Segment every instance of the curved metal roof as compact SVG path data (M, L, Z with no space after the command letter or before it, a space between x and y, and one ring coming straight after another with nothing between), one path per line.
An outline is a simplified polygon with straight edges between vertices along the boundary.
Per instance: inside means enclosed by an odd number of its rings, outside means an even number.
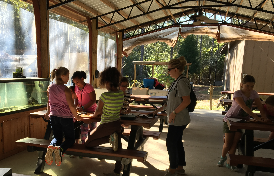
M197 25L197 19L193 17L199 15L206 16L210 19L215 19L219 21L217 25L227 24L250 30L259 31L273 35L274 5L273 0L199 0L201 1L193 0L48 0L48 9L53 12L61 15L83 24L87 24L87 19L98 19L98 29L110 33L114 33L117 31L121 31L125 33L124 38L130 38L145 34L169 26L179 26L192 25L195 20ZM210 20L198 23L198 25L210 25Z

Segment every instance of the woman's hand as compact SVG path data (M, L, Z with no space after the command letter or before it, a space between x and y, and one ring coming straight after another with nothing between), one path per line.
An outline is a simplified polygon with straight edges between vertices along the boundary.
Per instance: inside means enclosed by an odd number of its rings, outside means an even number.
M177 116L173 113L170 113L169 118L169 123L175 122L175 116Z
M81 120L81 117L78 115L74 118L79 121Z
M82 107L78 107L76 108L78 112L82 112L83 110L83 108Z
M254 120L255 119L257 121L262 121L262 119L255 114L253 112L252 116Z
M44 114L44 116L45 120L49 120L49 112L45 113L47 114Z

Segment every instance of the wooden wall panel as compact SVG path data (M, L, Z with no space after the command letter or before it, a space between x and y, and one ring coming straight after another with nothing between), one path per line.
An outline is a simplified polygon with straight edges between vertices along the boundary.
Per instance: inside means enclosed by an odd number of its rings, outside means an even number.
M243 58L243 74L251 74L252 72L252 65L253 53L255 42L253 41L245 41L244 57Z
M47 125L48 123L43 120L42 118L31 118L30 116L30 137L32 138L36 138L43 139L45 134Z
M240 88L241 76L242 71L243 67L243 63L244 49L245 43L246 42L242 41L240 43L233 48L231 48L230 52L230 56L229 61L230 59L229 72L229 90L234 91L238 90Z
M26 149L26 147L21 147L16 145L15 141L22 138L29 137L30 137L30 125L29 114L32 112L38 111L45 110L45 108L42 108L34 110L28 111L13 114L4 116L0 116L1 123L0 128L0 160L8 157L22 151ZM40 124L38 123L37 127L33 133L36 133L43 138L42 133L46 133L45 132L43 128L44 123L43 125L40 121Z
M256 82L255 87L254 89L259 92L266 92L266 86L267 82L265 78L266 74L267 74L266 69L267 59L269 51L268 49L269 47L270 42L262 42L260 50L260 58L255 58L253 59L258 59L260 63L259 62L259 66L258 71L259 71L258 75L254 75L256 76ZM256 69L255 67L254 69Z
M274 57L273 59L274 53L274 42L270 42L269 47L269 51L267 59L266 71L267 73L265 76L266 81L265 86L266 88L264 89L268 92L274 92L274 68L273 70L274 66Z

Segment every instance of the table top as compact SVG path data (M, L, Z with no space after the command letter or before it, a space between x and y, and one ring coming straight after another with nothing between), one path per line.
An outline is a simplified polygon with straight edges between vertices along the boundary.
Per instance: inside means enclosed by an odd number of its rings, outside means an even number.
M227 122L230 129L231 130L243 129L252 130L269 131L274 131L274 123L270 122L258 122L252 121L248 122L244 121L241 121L238 119L229 118Z
M232 91L221 91L221 94L234 94L234 92ZM266 93L258 92L258 95L266 95L271 96L269 95L274 95L274 93Z
M152 100L167 100L167 96L157 96L143 95L131 95L130 98L133 99L137 99Z
M138 117L134 120L121 120L122 124L129 125L134 125L143 126L144 128L148 128L148 129L152 127L158 120L158 118L157 117L151 118L144 118ZM80 115L81 117L81 121L85 122L83 123L100 122L101 120L101 118L99 117L93 117L93 115L92 113L89 113ZM34 118L38 118L43 117L46 112L46 110L42 111L38 111L33 113L30 113L30 117Z

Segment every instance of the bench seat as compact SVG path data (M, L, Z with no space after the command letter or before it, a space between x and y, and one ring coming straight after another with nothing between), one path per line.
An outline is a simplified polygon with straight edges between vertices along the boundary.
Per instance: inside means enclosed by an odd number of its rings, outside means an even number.
M152 106L140 105L129 105L129 107L133 110L154 110L152 111L156 110L156 108ZM158 106L157 108L159 108Z
M154 131L150 131L144 130L143 132L143 136L146 137L154 137L152 138L156 140L159 139L160 137L161 132ZM132 130L129 129L124 129L123 135L128 136L130 135L130 131Z
M228 111L222 111L222 115L225 115L227 112ZM258 116L261 117L261 114L259 113L254 113Z
M251 156L237 155L230 155L230 165L234 165L235 166L239 164L243 164L247 165L263 167L270 168L274 168L274 159L269 158L255 157Z
M89 149L84 146L86 145L80 144L74 144L73 147L69 148L67 151L67 153L72 152L84 154L90 154L108 156L113 157L117 157L133 159L137 159L137 161L142 162L144 162L146 160L147 156L147 152L143 151L132 150L128 149L119 149L118 151L114 152L111 147L102 147L100 146ZM31 146L39 148L44 148L46 149L50 143L50 140L31 138L24 138L16 141L17 145L26 146Z

